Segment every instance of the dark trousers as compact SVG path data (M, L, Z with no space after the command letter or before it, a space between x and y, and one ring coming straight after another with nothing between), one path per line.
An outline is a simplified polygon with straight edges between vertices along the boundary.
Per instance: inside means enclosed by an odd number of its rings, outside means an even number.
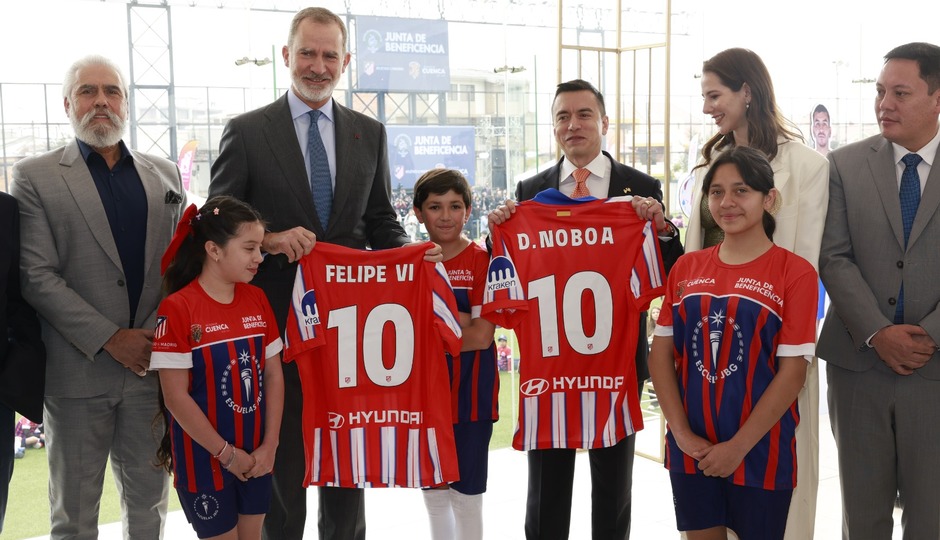
M263 539L268 540L298 540L303 538L307 514L306 503L306 490L303 486L306 464L303 442L302 412L303 402L300 379L296 364L286 362L283 366L285 392L280 441L276 454L273 478L273 491L271 505L263 523ZM318 520L320 540L360 540L365 538L365 522L363 490L344 488L320 488Z
M365 528L364 489L331 487L318 487L319 505L318 519L319 535L320 540L365 540Z
M566 540L569 534L575 459L575 450L571 449L528 450L528 492L525 523L525 532L527 540ZM631 435L612 447L588 450L592 485L592 540L627 540L630 532L632 475L635 445L635 435ZM584 538L583 531L578 531L575 537Z
M13 450L15 427L15 418L14 411L0 404L0 440L0 533L3 529L4 517L7 505L9 483L12 477L14 461L14 448Z

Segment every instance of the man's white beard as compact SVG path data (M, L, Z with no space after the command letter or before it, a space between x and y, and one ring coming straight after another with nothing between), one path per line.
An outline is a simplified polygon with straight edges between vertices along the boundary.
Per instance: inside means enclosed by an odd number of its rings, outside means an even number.
M292 74L292 79L293 87L302 98L311 102L319 102L327 100L332 97L335 88L337 84L336 82L330 84L325 88L319 91L310 88L303 84L303 77L298 77Z
M111 110L105 109L94 109L85 114L81 119L77 118L75 107L70 107L69 114L70 122L78 139L95 148L107 148L116 145L122 138L125 127L125 121ZM95 115L100 112L105 112L113 125L92 125Z

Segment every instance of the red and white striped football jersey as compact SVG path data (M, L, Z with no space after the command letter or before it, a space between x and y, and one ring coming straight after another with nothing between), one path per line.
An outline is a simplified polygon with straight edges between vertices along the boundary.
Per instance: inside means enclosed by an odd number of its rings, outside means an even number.
M654 297L661 295L664 276L658 240L649 222L640 220L627 198L573 200L563 196L550 198L553 204L541 203L542 195L535 199L517 204L513 217L491 230L493 248L482 315L500 325L515 329L520 339L520 407L513 447L519 450L558 448L598 448L611 446L642 428L635 368L635 354L640 314Z
M458 472L452 425L449 379L445 353L460 354L461 334L455 299L443 266L422 260L431 243L379 251L362 251L318 242L312 252L300 260L286 330L285 361L297 362L304 394L303 426L307 465L305 484L350 487L429 487L458 480Z

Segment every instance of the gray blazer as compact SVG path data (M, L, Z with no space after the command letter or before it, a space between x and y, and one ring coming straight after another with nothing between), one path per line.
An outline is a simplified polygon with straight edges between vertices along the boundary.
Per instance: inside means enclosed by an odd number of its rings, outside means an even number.
M221 138L219 156L212 165L209 195L231 195L250 204L262 214L269 231L278 232L301 226L315 233L318 240L354 248L384 248L400 246L409 241L390 202L391 189L384 126L375 120L333 102L336 150L336 175L334 197L328 230L323 230L314 208L306 167L294 127L286 94L269 105L238 116L229 121ZM265 290L281 328L286 318L296 267L280 255L267 257L252 283Z
M820 358L851 371L866 371L880 361L875 351L865 345L865 341L881 328L893 324L896 300L902 280L905 288L905 322L922 326L936 342L940 343L940 290L936 282L940 271L940 189L940 151L934 159L905 252L893 146L879 134L829 153L830 167L829 207L820 255L820 274L832 302L818 341L817 353ZM929 363L915 372L926 379L940 380L940 355L935 353Z
M108 339L131 319L122 266L105 211L91 175L74 140L67 145L41 155L20 160L14 167L11 192L19 201L21 220L21 272L23 295L41 316L43 337L48 353L46 383L46 396L77 398L101 395L124 378L125 368L101 349ZM161 297L160 259L171 238L186 201L179 173L173 162L131 150L133 159L148 198L148 217L144 284L134 321L138 328L154 328L157 307Z

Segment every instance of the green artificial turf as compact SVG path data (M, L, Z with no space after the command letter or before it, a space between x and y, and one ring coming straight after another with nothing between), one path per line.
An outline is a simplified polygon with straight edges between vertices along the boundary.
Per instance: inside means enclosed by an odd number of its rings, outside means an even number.
M28 449L24 458L15 460L14 472L9 488L9 498L2 536L3 540L18 540L48 535L50 531L50 516L48 496L48 470L45 447L40 449ZM99 519L100 524L115 522L120 520L120 507L110 465L106 469ZM169 500L169 511L180 510L179 501L171 488Z

